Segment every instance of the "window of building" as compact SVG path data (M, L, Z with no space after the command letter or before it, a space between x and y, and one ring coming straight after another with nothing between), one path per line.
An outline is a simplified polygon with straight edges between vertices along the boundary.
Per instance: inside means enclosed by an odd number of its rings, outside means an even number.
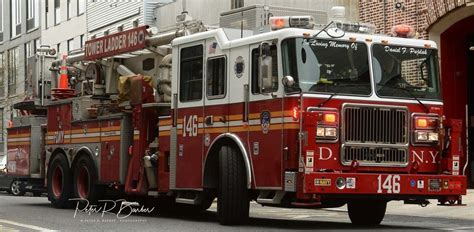
M48 28L49 27L48 22L49 4L49 0L45 0L47 1L44 1L45 7L45 12L44 16L45 22L45 28Z
M25 48L26 58L30 57L35 55L37 47L38 47L39 41L38 39L34 39L36 40L32 40L29 42L25 43Z
M84 13L85 13L86 6L86 2L88 1L84 0L78 0L77 3L77 14L80 15Z
M4 83L5 75L5 58L4 53L0 53L0 98L3 98L5 95Z
M202 99L203 83L203 46L201 45L181 49L180 72L180 101L183 102L192 101L196 101Z
M73 15L73 11L72 7L71 0L67 0L67 19L69 20Z
M4 131L4 109L2 108L0 108L0 118L1 116L0 123L0 132L1 130L0 137L0 152L4 152L4 139L6 131L5 129Z
M3 20L4 22L3 17L3 2L4 1L0 0L0 42L4 41L3 40Z
M80 48L83 48L84 46L85 41L84 40L84 34L82 35L80 35Z
M21 34L21 1L19 0L12 0L11 3L11 37L15 37Z
M18 65L20 62L19 55L20 57L19 51L19 47L17 47L7 51L7 60L8 88L8 95L12 95L16 94L16 90L17 78L19 71L20 65Z
M268 50L264 49L261 57L259 57L260 53L259 48L252 49L252 71L251 69L252 78L251 89L253 94L265 93L269 93L274 92L278 90L278 77L277 54L277 49L276 45L271 45ZM264 89L261 91L259 80L258 76L260 71L262 73L260 74L271 78L263 78L262 82L266 83L267 87L271 82L271 88ZM268 67L263 70L259 70L262 67ZM260 59L260 65L258 64Z
M231 9L235 9L237 8L244 7L244 0L231 0Z
M226 61L225 57L218 57L216 58L212 58L208 59L207 64L207 73L206 84L207 88L206 92L209 99L216 98L222 98L225 96L226 84Z
M60 23L61 19L61 15L60 14L61 10L60 5L60 0L54 0L54 19L55 25Z
M28 0L27 3L27 30L30 30L35 28L39 26L39 10L40 6L39 4L39 0Z
M59 57L60 55L60 44L59 42L56 46L56 50Z
M67 41L67 48L68 52L69 52L74 49L74 39L71 39Z

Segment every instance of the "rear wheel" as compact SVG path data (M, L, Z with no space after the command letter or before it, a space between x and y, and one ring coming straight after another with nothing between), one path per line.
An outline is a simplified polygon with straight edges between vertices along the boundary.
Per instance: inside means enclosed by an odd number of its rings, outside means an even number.
M74 182L74 196L82 199L86 199L90 202L96 202L100 197L100 193L102 192L97 184L97 178L98 180L97 172L95 166L93 162L90 158L86 156L81 156L78 160L74 168L74 172L73 176Z
M385 201L367 200L365 201L352 201L348 203L348 212L350 219L353 224L367 226L372 226L379 225L382 221L385 215L387 202Z
M244 223L248 220L249 214L249 200L244 162L241 155L233 146L225 146L221 148L219 156L219 171L218 194L217 212L220 224L226 225L239 224Z
M14 179L11 184L10 189L10 193L15 196L21 196L25 195L25 193L22 189L22 184L20 180Z
M72 205L69 200L72 196L72 178L71 171L69 167L66 159L64 155L59 154L51 161L48 170L48 196L50 201L54 207L59 208L66 208Z

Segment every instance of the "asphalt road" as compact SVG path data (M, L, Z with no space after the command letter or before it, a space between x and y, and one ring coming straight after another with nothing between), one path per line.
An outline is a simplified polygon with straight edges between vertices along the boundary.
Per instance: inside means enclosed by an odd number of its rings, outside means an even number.
M163 214L159 208L140 208L142 212L133 214L127 217L129 213L124 205L124 210L117 216L118 210L102 215L103 210L89 208L88 212L72 209L55 209L51 207L46 197L35 197L31 196L19 197L14 197L0 191L0 231L38 231L49 230L78 231L82 230L93 231L225 231L244 230L259 231L282 230L339 230L358 229L365 230L369 228L355 228L350 222L344 208L318 210L302 209L285 209L266 207L262 207L254 203L251 204L250 220L248 225L230 227L219 225L216 220L216 207L215 203L208 211L197 215L184 214ZM414 216L408 211L400 215L393 214L389 212L380 226L372 229L377 230L442 230L457 231L461 230L474 231L474 218L458 217L451 215L431 217L427 215ZM443 210L442 206L439 210Z

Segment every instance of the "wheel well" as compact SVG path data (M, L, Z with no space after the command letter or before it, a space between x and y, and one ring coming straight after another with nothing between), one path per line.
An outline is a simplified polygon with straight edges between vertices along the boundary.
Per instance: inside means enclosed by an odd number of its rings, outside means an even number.
M51 162L55 157L59 155L63 155L66 159L68 163L68 164L72 164L71 163L69 159L66 155L66 152L63 150L59 148L58 148L53 151L51 156L48 162L48 166L49 166Z
M217 188L218 183L219 169L219 152L222 146L232 146L236 149L242 154L242 152L234 140L228 137L224 137L213 143L211 147L208 152L208 155L205 160L204 170L203 177L203 188L212 189ZM251 173L246 172L246 175L249 175ZM244 161L244 165L246 165L245 163Z
M75 156L71 166L72 169L76 164L77 162L81 157L86 157L91 160L95 167L95 168L97 172L97 165L95 161L92 157L92 153L91 155L90 152L89 152L85 150L79 150Z

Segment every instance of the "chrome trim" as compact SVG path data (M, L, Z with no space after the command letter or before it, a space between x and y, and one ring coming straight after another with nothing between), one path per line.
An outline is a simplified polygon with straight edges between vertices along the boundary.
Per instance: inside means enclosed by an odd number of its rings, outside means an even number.
M358 147L371 149L372 148L385 148L403 150L405 153L405 162L403 163L387 163L367 162L359 161L359 165L361 166L376 167L405 167L409 164L410 156L409 152L408 147L397 147L377 146L367 146L367 144L360 145L356 145L350 144L352 145L347 145L343 144L340 151L341 155L341 164L348 166L352 164L352 160L350 161L344 161L345 151L345 147Z
M173 126L170 130L170 157L169 164L170 168L169 185L169 189L174 190L172 189L176 189L176 176L177 148L177 128Z
M232 133L223 133L216 137L213 141L209 147L210 147L207 152L205 162L204 160L204 165L205 165L209 156L209 152L217 141L222 138L226 137L231 139L236 143L240 150L243 157L244 163L246 168L247 180L247 188L249 189L251 188L252 174L251 176L252 171L249 158L248 159L248 154L242 142L238 136Z
M411 114L410 121L410 129L409 140L412 146L417 147L432 147L437 146L441 143L440 142L439 138L437 143L417 143L414 141L415 139L414 133L420 130L415 130L414 123L414 117L417 116L423 116L437 118L440 124L441 122L442 124L441 117L441 116L435 113L425 113L415 112ZM439 134L439 129L441 128L437 127L438 131L437 131Z
M336 138L334 139L325 139L319 138L318 140L317 134L315 138L316 142L331 144L339 142L340 137L341 133L340 131L341 129L341 115L338 109L337 108L323 107L317 107L311 106L306 108L306 112L321 112L328 111L336 113L339 118L339 120L336 124L335 126L327 126L325 127L332 128L336 128ZM316 131L318 125L316 123Z
M379 148L384 148L401 149L405 150L406 157L406 162L397 164L393 163L389 164L366 162L360 162L360 166L372 166L395 167L404 167L408 165L409 161L409 150L408 150L410 142L410 128L408 124L410 124L409 111L407 106L379 105L365 104L343 103L340 118L341 130L340 134L341 144L340 161L342 165L350 165L352 161L345 161L345 147L352 147ZM403 141L395 144L389 143L383 141L377 142L360 142L362 141L355 142L347 141L346 134L346 110L351 107L356 108L362 108L362 107L378 109L396 109L404 111L405 125L401 125L404 127L405 132L404 136ZM382 130L375 130L369 131L365 130L360 132L359 137L364 137L371 136L376 138L381 137L387 137L391 136L389 133L385 134L381 134ZM387 115L388 118L382 119L385 120L390 121L392 116L391 115ZM399 125L394 125L394 127L398 127ZM371 115L367 115L370 117Z

